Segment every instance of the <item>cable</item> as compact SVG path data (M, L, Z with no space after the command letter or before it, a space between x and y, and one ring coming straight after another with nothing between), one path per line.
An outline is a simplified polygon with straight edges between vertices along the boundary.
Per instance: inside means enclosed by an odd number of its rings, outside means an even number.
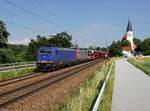
M2 13L6 15L12 15L10 16L21 18L11 10L6 8L5 9L1 7L0 8L1 13ZM6 12L7 12L7 13L6 14ZM2 15L3 14L1 14L1 15Z
M22 21L24 21L22 17L21 17L17 14L11 11L6 9L7 10L1 9L0 10L0 11L5 12L4 14L13 16L14 17ZM36 22L36 24L42 25L44 24L40 24L39 22ZM5 18L4 16L3 18ZM32 29L34 29L33 27ZM0 8L1 8L1 7L0 6ZM7 13L6 14L6 12L7 12ZM35 21L34 20L34 22L35 22Z
M35 0L34 1L35 3L41 7L43 7L43 9L47 10L48 13L52 15L60 21L62 21L60 22L66 25L65 21L59 16L52 11L51 10L51 9L43 5L41 5L43 4L39 2L41 1ZM67 25L70 27L72 25ZM67 30L69 31L68 28ZM65 30L64 29L64 31L65 31Z
M33 28L23 25L14 23L15 22L9 22L11 21L4 20L5 22L6 23L20 27L31 31L31 30L35 32L41 32L41 31L33 29ZM42 31L42 33L43 33L43 32Z
M32 11L21 6L11 1L7 0L5 0L6 2L24 11L40 19L53 25L61 29L62 29L67 32L68 31L70 30L66 30L59 25L56 24L52 21L37 14ZM22 27L27 28L30 29L28 28L32 29L32 28L21 25L21 27L24 26ZM19 24L14 23L10 23L13 24L20 26L19 25ZM78 33L80 33L79 31Z
M59 16L49 9L50 8L46 7L39 2L40 1L35 0L34 1L37 5L42 6L45 10L47 8L47 12L52 15L54 16L60 21L64 23L64 20Z
M32 15L38 18L51 24L59 28L64 29L62 27L56 24L52 21L50 21L50 20L43 17L25 8L11 1L7 0L5 0L6 2L24 11L31 14Z

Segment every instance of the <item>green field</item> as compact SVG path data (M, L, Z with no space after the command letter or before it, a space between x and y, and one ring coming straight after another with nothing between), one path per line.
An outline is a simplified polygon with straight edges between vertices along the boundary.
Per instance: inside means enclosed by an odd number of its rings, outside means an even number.
M0 80L11 78L12 78L24 75L30 74L34 72L35 68L36 67L29 67L22 69L17 69L19 70L15 69L13 70L15 71L4 72L0 72Z
M138 68L140 69L150 76L150 57L144 57L146 58L138 59L134 58L127 60Z
M58 111L90 111L97 96L99 92L98 85L99 87L100 81L104 80L105 77L110 67L110 65L112 62L112 60L106 63L99 69L98 69L80 85L80 87L73 92L73 94L66 98L66 100L64 104L57 109L55 110Z

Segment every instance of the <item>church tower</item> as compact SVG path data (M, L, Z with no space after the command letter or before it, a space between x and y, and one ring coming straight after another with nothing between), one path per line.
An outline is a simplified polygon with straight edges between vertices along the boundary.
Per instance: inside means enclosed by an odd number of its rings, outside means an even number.
M131 45L132 51L135 49L135 45L133 41L133 31L132 26L129 18L128 23L125 35L124 36L122 39L123 40L128 40L129 41Z

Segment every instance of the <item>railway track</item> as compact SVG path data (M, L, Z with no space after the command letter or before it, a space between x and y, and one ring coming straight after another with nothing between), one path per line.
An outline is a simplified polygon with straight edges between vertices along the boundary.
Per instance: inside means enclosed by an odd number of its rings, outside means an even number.
M48 73L35 73L37 74L33 73L31 74L25 75L12 78L1 80L0 81L0 87L4 86L15 83L25 80L35 78L33 77L44 76ZM55 72L48 72L51 73L54 75ZM80 64L81 66L83 65L81 64ZM1 89L0 91L1 93ZM84 62L84 64L85 64L85 63ZM75 65L75 67L76 67L76 66ZM78 67L77 66L77 68L78 68ZM74 67L74 69L75 69L75 68Z
M10 104L15 101L21 99L21 98L26 96L41 89L51 85L61 80L76 74L78 74L83 70L87 69L88 67L93 65L103 60L95 60L90 62L84 63L75 67L76 68L70 68L72 69L62 72L58 72L60 71L53 72L48 74L44 74L40 73L36 74L36 77L35 75L20 77L21 78L16 78L0 82L0 108L6 105Z

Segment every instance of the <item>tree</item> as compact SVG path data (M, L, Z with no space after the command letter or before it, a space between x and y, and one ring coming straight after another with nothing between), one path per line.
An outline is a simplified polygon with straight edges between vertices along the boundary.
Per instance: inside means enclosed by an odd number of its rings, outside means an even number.
M141 40L137 38L133 38L133 41L134 43L137 47L141 45Z
M127 40L120 40L122 41L113 42L109 47L109 51L112 56L122 56L123 55L122 52L122 47L126 47L130 46L130 42Z
M118 42L122 47L129 46L130 46L130 42L127 40L121 40L123 41L118 41Z
M0 22L0 48L6 47L7 45L9 33L7 32L5 24L1 21Z
M8 44L8 48L6 48L12 50L13 54L12 53L12 58L14 58L15 62L21 62L26 61L25 54L27 50L28 46L20 44L21 45L12 44ZM9 55L9 54L8 53L8 55Z
M140 39L136 38L133 38L133 41L136 46L135 51L137 52L141 52L142 51L141 48L142 43Z
M49 41L49 43L54 45L58 47L62 47L67 48L74 46L73 45L71 41L72 40L72 36L70 35L66 32L60 32L62 33L58 33L55 35L51 35L48 41Z
M27 50L27 46L23 45L20 45L8 44L6 48L0 48L0 63L6 63L17 62L21 62L26 61L25 54Z
M29 42L28 48L26 54L26 59L29 61L34 61L35 60L37 51L39 47L39 44L35 41L37 40L31 39L30 44Z
M107 48L103 47L102 46L101 51L107 51Z
M121 42L120 41L116 42L113 41L110 47L109 46L109 51L112 56L122 56Z
M103 48L100 47L96 47L96 50L99 51Z
M0 63L8 63L15 62L15 57L13 55L13 51L11 49L5 48L0 48Z
M147 38L146 40L145 38L141 45L141 49L145 56L146 55L150 55L150 38Z

